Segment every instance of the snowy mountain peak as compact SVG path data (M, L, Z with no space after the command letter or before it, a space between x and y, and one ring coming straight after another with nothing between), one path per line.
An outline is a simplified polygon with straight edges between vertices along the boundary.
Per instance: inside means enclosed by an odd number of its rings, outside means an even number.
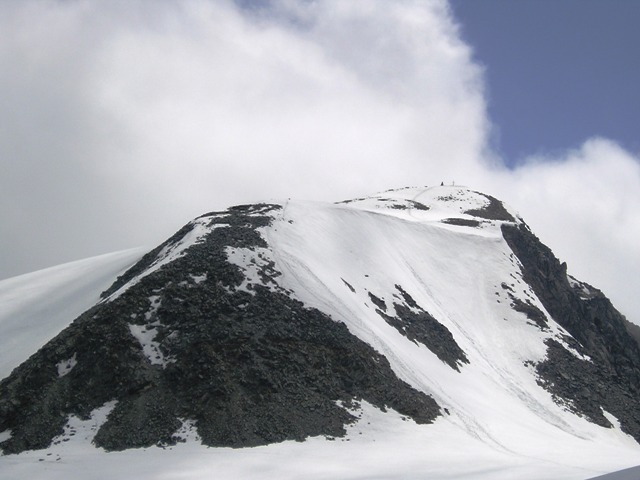
M518 223L518 215L512 209L493 197L462 186L442 186L429 187L410 187L385 191L372 196L339 202L357 208L399 217L406 220L426 222L440 222L445 224L472 227L483 229L494 227L502 222Z
M640 346L628 331L623 318L600 292L568 275L565 266L531 232L513 210L491 196L460 186L400 189L335 204L295 201L239 206L199 216L117 278L95 304L0 382L0 445L5 455L53 447L76 423L92 421L92 443L107 450L174 445L185 437L209 446L247 447L322 436L351 440L363 432L377 442L400 422L407 422L405 435L433 446L481 445L483 455L535 460L556 466L578 451L640 453Z

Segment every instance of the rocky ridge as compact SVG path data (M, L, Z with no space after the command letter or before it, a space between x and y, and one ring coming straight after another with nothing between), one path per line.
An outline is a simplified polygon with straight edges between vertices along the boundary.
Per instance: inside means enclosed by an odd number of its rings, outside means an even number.
M547 340L547 359L535 365L540 384L570 409L603 427L611 427L611 422L603 415L603 410L615 416L620 422L622 429L640 442L640 346L629 332L624 318L600 291L567 275L567 265L559 261L548 247L542 244L523 222L518 226L506 225L502 227L504 237L522 264L523 275L554 320L564 327L572 336L566 339L571 346L587 359L580 359L555 340Z

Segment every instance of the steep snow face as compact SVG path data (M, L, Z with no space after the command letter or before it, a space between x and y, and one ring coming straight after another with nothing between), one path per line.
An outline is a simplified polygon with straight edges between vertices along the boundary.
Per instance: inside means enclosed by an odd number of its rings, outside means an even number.
M100 293L112 283L116 277L142 257L144 250L134 249L95 257L58 266L0 281L0 338L2 342L0 350L0 379L6 377L12 370L63 329L80 314L98 301ZM71 362L62 372L71 367Z
M500 226L503 222L519 223L517 214L493 203L496 199L459 187L436 187L428 189L408 189L387 192L370 198L330 205L288 201L280 219L263 231L272 251L276 269L282 273L277 283L306 304L329 314L334 320L346 323L350 331L385 355L398 375L414 387L432 395L448 413L443 420L502 451L512 451L522 455L544 456L551 441L566 445L585 438L607 437L612 443L620 442L620 431L602 429L558 406L549 394L537 384L532 365L544 359L546 352L545 340L552 338L566 346L567 332L550 317L530 287L523 281L521 266L502 237ZM459 371L385 317L396 317L398 305L407 304L407 297L413 307L426 312L449 331L469 362L459 364Z

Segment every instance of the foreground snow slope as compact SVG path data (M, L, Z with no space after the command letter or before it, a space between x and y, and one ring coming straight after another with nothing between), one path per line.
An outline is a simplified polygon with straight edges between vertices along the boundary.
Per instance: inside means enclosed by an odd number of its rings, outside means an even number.
M0 457L0 478L27 478L35 480L111 480L115 479L160 480L251 479L294 480L303 478L309 480L333 479L356 480L384 479L389 480L521 480L581 480L631 464L639 457L629 449L620 448L620 444L588 440L573 442L565 446L557 445L553 457L529 457L499 450L441 421L431 425L420 427L392 412L385 413L366 407L361 423L350 429L349 435L343 439L312 438L302 443L288 442L262 447L238 449L203 447L193 440L175 447L142 449L108 453L98 451L84 440L91 435L90 426L78 430L74 437L47 450ZM534 435L533 441L540 442L541 438Z
M386 356L396 374L417 389L431 395L443 409L443 415L430 425L418 425L389 409L385 413L363 402L358 423L349 427L345 439L312 438L302 443L288 442L261 447L236 449L202 447L187 421L184 434L187 443L174 447L131 450L119 453L105 453L91 446L90 440L106 415L106 406L86 422L70 417L67 432L50 449L0 457L0 470L7 478L82 479L131 478L151 479L242 478L289 478L582 479L640 463L640 446L617 427L616 418L607 414L614 428L602 428L556 404L550 394L538 385L532 364L546 358L545 339L553 338L563 344L568 333L548 315L539 299L523 279L520 265L501 235L502 222L521 223L514 211L491 211L491 199L462 187L438 187L387 192L373 197L333 205L290 201L274 212L272 224L259 229L269 248L250 249L228 248L228 260L242 268L246 279L241 287L250 292L256 284L289 291L292 296L346 324L350 331ZM468 360L451 366L423 344L412 341L384 319L394 316L401 303L414 311L424 310L448 329ZM43 334L19 352L23 357L63 326L61 304L47 307L58 321L30 313L45 307L43 296L14 307L13 314L1 317L3 324L10 318L29 318ZM543 328L511 305L518 302L536 307L545 316ZM206 231L178 242L180 256L205 235ZM149 269L160 269L174 259L164 249ZM266 281L259 272L271 262L280 275ZM118 296L151 272L142 272L113 295ZM18 283L13 290L2 283L4 299L20 293ZM10 340L1 335L2 348ZM12 354L11 363L21 356Z

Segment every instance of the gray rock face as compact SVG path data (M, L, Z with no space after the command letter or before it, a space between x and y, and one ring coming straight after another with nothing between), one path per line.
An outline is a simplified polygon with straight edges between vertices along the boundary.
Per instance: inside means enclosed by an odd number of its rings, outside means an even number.
M397 300L392 303L396 314L391 316L387 311L385 302L369 292L369 297L377 307L376 312L389 324L414 343L419 343L430 349L438 358L456 371L460 371L460 366L469 362L464 352L457 343L450 331L430 314L418 305L412 297L399 285L394 285L398 293Z
M468 210L464 213L489 220L496 220L514 222L515 220L511 214L506 209L502 203L494 197L478 192L474 192L486 198L489 202L485 208Z
M557 341L547 341L547 359L536 366L539 377L539 383L553 394L558 402L599 425L609 427L610 423L602 413L602 409L614 415L620 421L622 430L640 441L640 349L636 340L629 334L624 318L601 292L585 284L572 286L567 276L565 264L561 264L548 247L544 246L525 225L515 226L505 224L502 228L504 237L522 265L524 279L532 288L554 320L565 328L575 340L568 337L564 339L578 352L589 357L590 361L580 359L571 353Z
M175 433L185 419L193 420L205 445L244 447L318 435L339 436L345 434L345 425L357 419L346 407L364 400L382 409L389 407L421 423L432 422L441 411L434 400L397 378L385 357L350 333L345 325L291 298L285 291L258 285L249 290L241 288L244 277L239 267L227 261L226 247L255 249L267 246L257 230L271 221L270 213L281 207L270 205L240 206L201 217L217 227L201 240L190 246L184 255L143 277L163 249L172 248L195 227L190 224L149 254L104 293L105 299L129 283L129 288L114 299L99 304L87 312L0 383L0 432L10 428L13 436L0 445L5 454L46 447L61 433L70 413L86 419L91 411L115 399L117 404L94 438L96 445L112 450L176 443ZM267 262L258 271L265 285L280 274ZM61 374L58 366L72 357L75 363Z

